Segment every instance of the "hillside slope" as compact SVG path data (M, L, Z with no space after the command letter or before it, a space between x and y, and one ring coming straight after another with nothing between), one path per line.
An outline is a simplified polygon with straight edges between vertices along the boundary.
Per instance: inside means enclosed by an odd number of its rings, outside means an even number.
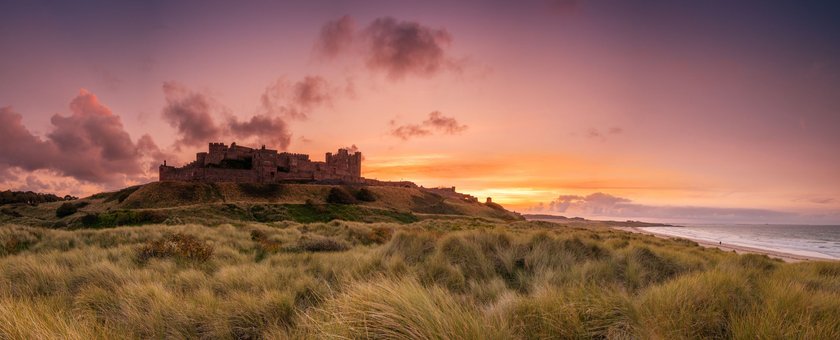
M309 184L267 184L155 182L127 188L115 192L102 193L71 202L42 203L36 206L20 204L3 206L0 216L0 223L14 223L52 227L101 227L155 223L188 223L215 224L248 221L270 222L287 220L301 222L322 222L336 219L365 222L412 222L423 219L446 217L466 217L499 220L518 220L522 217L496 204L487 204L466 200L460 194L420 188L385 186L344 186ZM349 204L336 204L327 202L332 190L340 190L354 201ZM66 216L58 217L55 212L63 203L72 205ZM363 188L373 195L365 200L353 199Z

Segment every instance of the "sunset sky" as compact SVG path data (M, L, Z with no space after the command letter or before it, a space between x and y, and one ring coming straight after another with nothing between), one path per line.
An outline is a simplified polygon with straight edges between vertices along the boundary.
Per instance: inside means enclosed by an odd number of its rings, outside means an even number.
M315 161L338 148L355 146L364 153L363 176L385 180L410 180L425 186L456 186L458 191L492 199L518 211L604 218L703 222L840 223L840 19L837 1L559 1L307 1L303 2L153 1L2 1L0 11L0 188L83 195L157 180L157 166L164 161L177 166L190 161L212 141L268 147L310 154Z

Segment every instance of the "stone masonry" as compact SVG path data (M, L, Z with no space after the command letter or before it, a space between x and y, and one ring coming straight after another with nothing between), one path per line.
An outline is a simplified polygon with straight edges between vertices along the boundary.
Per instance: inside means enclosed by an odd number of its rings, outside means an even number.
M210 143L208 152L200 152L196 154L196 160L182 167L167 166L165 161L159 168L159 181L235 182L246 183L314 182L335 183L364 183L365 179L361 177L361 152L350 153L347 149L339 149L337 153L326 153L325 162L309 160L309 155L284 152L264 148L256 149L237 145L233 143L229 146L222 143Z

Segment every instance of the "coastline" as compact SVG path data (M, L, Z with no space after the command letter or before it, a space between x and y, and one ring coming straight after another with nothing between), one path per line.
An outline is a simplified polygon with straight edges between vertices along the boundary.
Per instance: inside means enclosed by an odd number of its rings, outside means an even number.
M674 238L681 238L693 241L704 247L711 248L717 248L724 251L733 251L740 254L744 254L748 253L766 255L772 258L780 259L786 262L821 261L837 261L837 260L801 255L745 246L729 244L720 244L703 240L679 236L676 236L644 230L638 227L610 226L610 228L635 233L645 234L667 239Z

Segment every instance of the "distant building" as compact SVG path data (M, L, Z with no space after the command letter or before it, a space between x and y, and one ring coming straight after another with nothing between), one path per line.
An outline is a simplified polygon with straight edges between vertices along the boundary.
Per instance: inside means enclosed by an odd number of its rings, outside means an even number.
M200 152L196 154L196 160L180 168L166 165L165 161L159 168L159 181L235 182L248 183L311 182L362 183L366 180L361 177L361 166L362 156L361 152L350 153L348 149L339 149L336 154L327 153L323 162L310 160L309 155L284 152L264 148L256 149L237 145L233 142L229 147L222 143L210 143L208 152Z

